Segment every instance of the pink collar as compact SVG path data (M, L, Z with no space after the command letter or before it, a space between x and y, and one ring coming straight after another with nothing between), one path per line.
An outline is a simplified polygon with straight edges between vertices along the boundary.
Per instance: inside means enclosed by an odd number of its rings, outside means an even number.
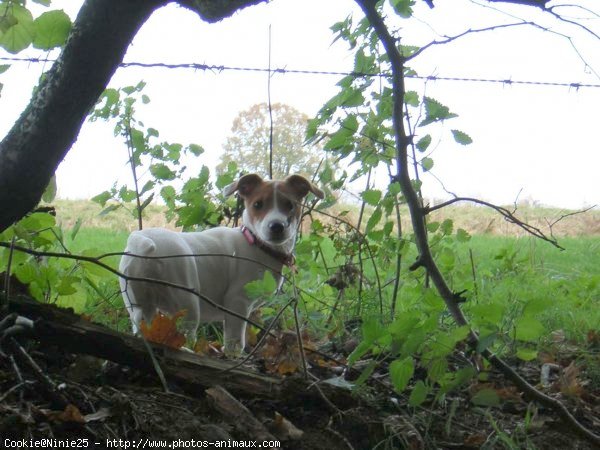
M245 226L241 226L241 231L250 246L255 245L270 256L274 258L283 264L289 267L293 267L295 260L295 256L292 254L287 254L276 250L269 246L264 242L257 237L250 229Z

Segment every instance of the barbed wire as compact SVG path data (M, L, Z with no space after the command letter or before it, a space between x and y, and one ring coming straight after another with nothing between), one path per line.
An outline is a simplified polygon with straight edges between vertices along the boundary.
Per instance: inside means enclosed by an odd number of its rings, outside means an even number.
M299 69L248 67L204 64L205 63L183 63L177 64L133 62L124 62L118 66L124 68L136 67L150 69L154 68L171 69L185 69L218 72L232 71L283 74L317 75L324 76L349 76L357 78L366 77L389 78L391 73L383 72L332 71ZM510 85L527 85L553 87L566 87L571 89L590 88L600 88L600 84L576 82L542 81L538 80L515 80L511 79L447 76L429 75L425 76L415 75L406 75L406 78L427 81L465 82ZM54 63L55 59L7 57L0 57L0 61L26 63Z

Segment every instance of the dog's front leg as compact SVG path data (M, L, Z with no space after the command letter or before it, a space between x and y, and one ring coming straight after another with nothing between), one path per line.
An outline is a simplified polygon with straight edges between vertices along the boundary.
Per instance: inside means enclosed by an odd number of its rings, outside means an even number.
M245 334L247 322L239 317L226 313L224 321L224 334L223 338L224 344L224 352L228 355L237 356L244 350L245 344ZM247 305L248 301L245 297L237 297L235 300L227 302L228 308L240 315L247 318L249 314L249 309Z

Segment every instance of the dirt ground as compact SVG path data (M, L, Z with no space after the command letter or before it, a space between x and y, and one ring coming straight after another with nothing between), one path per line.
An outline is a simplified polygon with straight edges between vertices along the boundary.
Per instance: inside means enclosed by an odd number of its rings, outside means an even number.
M242 417L221 413L209 396L202 392L187 392L168 381L169 393L164 391L155 374L140 373L130 368L88 356L68 354L55 347L32 340L23 341L23 347L43 373L36 374L30 365L6 352L0 359L0 434L3 448L67 448L226 448L243 447L269 448L268 443L257 439L260 434L250 435ZM293 396L278 400L253 397L251 392L236 397L279 443L271 443L271 448L300 449L466 449L489 448L590 449L595 448L563 424L553 412L529 403L497 373L491 373L487 385L493 387L503 400L497 407L475 407L471 401L474 387L468 386L438 402L431 401L418 408L408 407L407 397L394 394L383 378L374 373L374 380L355 394L351 405L333 405L327 400L307 402ZM582 366L570 396L551 387L547 391L564 401L575 416L591 430L600 433L600 385L593 370ZM539 367L528 364L517 368L533 384L539 381ZM68 402L66 408L50 393L55 388ZM336 377L319 367L317 375L322 379ZM550 381L557 385L558 375Z

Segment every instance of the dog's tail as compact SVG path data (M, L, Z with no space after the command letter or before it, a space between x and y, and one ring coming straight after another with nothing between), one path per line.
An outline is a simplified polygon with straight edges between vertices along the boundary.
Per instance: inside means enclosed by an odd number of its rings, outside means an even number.
M139 263L144 256L151 256L155 254L156 250L156 243L150 238L139 232L133 232L128 239L125 253L121 259L119 267L120 272L127 277L137 277L144 276L143 269L144 265ZM132 323L133 333L136 334L143 316L143 312L141 307L136 300L136 291L138 290L133 288L132 282L120 277L119 281L125 305L130 315Z
M150 238L139 232L133 232L130 236L127 242L126 252L134 255L145 256L151 256L156 250L156 243Z

